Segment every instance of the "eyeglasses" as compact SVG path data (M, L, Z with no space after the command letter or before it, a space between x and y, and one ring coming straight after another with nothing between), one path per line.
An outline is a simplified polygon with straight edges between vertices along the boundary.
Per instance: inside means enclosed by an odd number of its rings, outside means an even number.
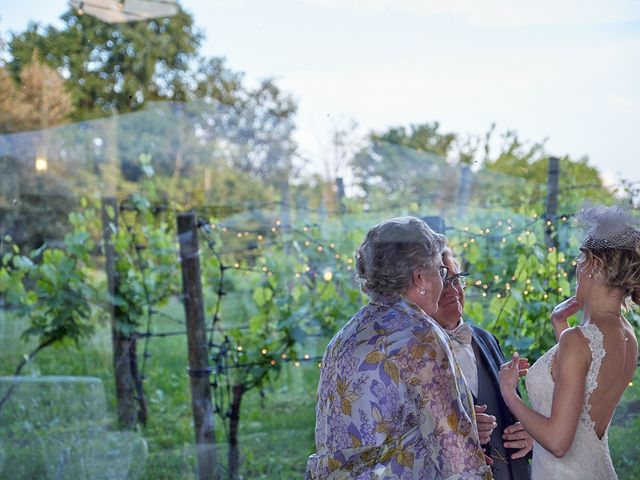
M470 274L467 272L460 272L460 273L444 278L443 283L443 287L451 286L455 288L466 288L466 278L464 278Z
M441 278L443 281L443 282L447 279L449 270L449 268L443 265L440 265L438 268L439 273Z

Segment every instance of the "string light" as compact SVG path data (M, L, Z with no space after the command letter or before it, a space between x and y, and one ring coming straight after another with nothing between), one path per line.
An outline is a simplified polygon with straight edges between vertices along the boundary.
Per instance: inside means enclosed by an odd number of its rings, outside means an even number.
M309 354L305 354L304 357L305 360L309 360L310 359L310 355Z
M240 352L244 351L243 350L243 347L240 345L237 346L237 351Z
M261 351L262 354L265 355L267 354L267 349L265 348L264 347Z
M300 367L300 363L301 362L297 361L294 363L295 367Z

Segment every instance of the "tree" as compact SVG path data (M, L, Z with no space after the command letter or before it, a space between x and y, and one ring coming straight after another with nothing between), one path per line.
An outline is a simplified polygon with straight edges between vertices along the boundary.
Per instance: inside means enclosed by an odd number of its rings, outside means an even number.
M528 145L521 140L515 131L508 131L503 136L503 144L499 153L495 159L487 159L483 166L490 174L495 172L526 180L526 189L529 193L529 203L537 203L539 210L543 209L548 171L548 162L549 154L545 148L544 142L538 142ZM613 200L613 194L611 189L606 188L598 170L594 167L590 166L588 157L583 157L577 160L572 159L568 156L564 156L560 160L559 193L558 203L559 211L571 213L580 207L586 199L596 202L609 202ZM511 205L522 202L523 192L516 189L502 190L502 198Z
M88 15L79 15L73 9L61 17L63 24L61 28L50 26L43 28L32 22L24 32L13 36L9 43L9 69L16 78L35 48L42 52L44 62L64 72L76 107L75 119L83 120L107 115L116 112L121 113L138 110L148 101L163 99L182 101L187 99L189 86L189 64L194 60L203 35L194 27L192 16L182 10L172 17L161 19L120 24L108 24Z
M13 80L5 68L0 67L0 114L2 118L0 125L0 133L10 133L27 130L43 130L63 122L71 113L73 109L70 96L65 87L63 78L56 70L40 61L38 51L34 50L31 55L31 61L23 65L18 74L18 83Z
M119 24L107 24L89 16L80 16L72 10L62 16L63 27L42 27L32 22L24 32L13 36L9 44L9 70L15 78L34 50L40 51L44 62L64 73L75 108L73 119L82 120L137 111L161 101L175 102L172 110L150 118L150 123L121 126L116 120L105 143L111 148L104 165L119 165L126 180L137 181L142 175L136 163L140 154L151 154L158 176L168 175L176 179L191 173L194 167L212 162L211 151L215 152L217 158L226 157L233 166L253 177L275 185L292 172L292 159L296 146L292 139L296 104L290 96L283 93L273 80L265 80L255 88L248 88L241 73L230 70L222 59L198 56L203 34L195 27L193 17L181 9L177 15L168 18Z
M444 181L457 185L457 179L447 160L455 147L456 133L440 133L440 125L435 122L430 124L413 125L408 128L402 127L392 128L382 133L371 132L368 145L355 155L351 163L357 184L375 204L379 202L389 203L389 199L407 206L413 202L419 205L437 205L441 207L449 200L439 193L453 190L441 188Z
M415 126L392 128L381 134L371 133L369 144L357 154L352 162L357 183L365 193L369 202L389 205L389 199L407 207L416 202L416 211L424 211L425 205L441 211L451 206L465 204L472 198L477 206L508 207L517 211L536 209L542 212L544 205L549 154L546 150L544 141L530 144L523 142L515 131L508 131L502 135L502 143L497 154L493 156L490 147L496 125L491 126L483 140L468 135L464 138L454 133L440 133L438 123ZM559 206L561 211L572 212L579 207L586 198L599 202L612 201L612 192L606 188L597 170L588 164L588 158L574 160L567 156L561 159L560 191ZM479 150L483 151L483 158L478 158Z

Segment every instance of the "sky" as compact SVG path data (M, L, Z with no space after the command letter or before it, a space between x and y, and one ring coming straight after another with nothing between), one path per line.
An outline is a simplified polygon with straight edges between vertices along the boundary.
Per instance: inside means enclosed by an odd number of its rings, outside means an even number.
M482 136L494 122L498 133L514 129L524 141L535 142L546 140L547 150L553 155L587 156L612 184L621 178L640 182L640 0L565 0L561 2L545 0L321 0L181 0L184 8L194 14L196 24L206 35L203 54L226 57L229 67L245 72L249 81L272 77L299 102L296 138L303 156L315 160L317 167L329 148L331 130L357 121L359 134L390 127L438 121L444 131ZM8 31L22 31L29 21L54 24L66 8L64 0L29 0L22 2L0 1L0 31L6 39Z

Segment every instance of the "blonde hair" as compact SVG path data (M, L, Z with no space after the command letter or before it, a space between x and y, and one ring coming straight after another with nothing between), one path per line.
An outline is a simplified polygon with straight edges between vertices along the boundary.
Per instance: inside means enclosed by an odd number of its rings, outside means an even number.
M583 261L594 260L600 262L602 267L599 270L600 277L609 287L618 289L623 292L623 302L627 307L631 306L630 301L640 306L640 242L636 242L634 248L594 248L586 246L579 248L586 255Z

